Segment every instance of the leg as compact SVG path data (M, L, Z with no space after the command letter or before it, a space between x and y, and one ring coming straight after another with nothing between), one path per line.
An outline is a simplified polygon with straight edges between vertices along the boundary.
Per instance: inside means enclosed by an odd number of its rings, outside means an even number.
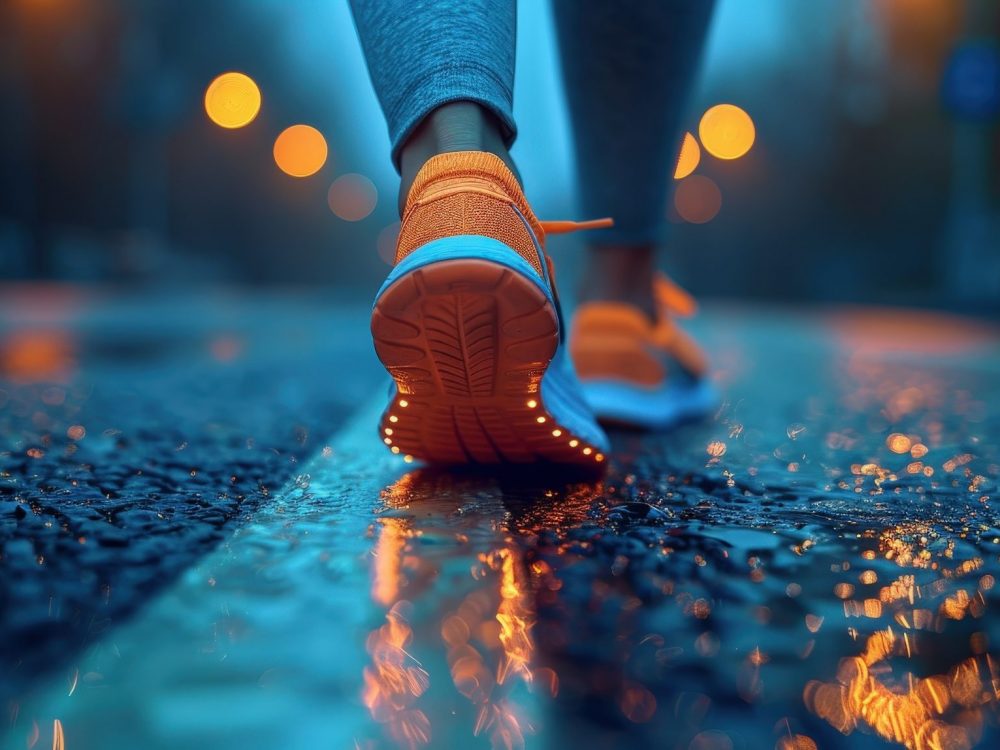
M519 175L508 150L508 142L504 135L504 124L489 109L470 101L456 101L439 106L421 120L408 137L404 139L399 151L399 166L401 181L398 205L401 216L411 186L418 171L430 158L438 154L462 151L481 151L497 154L514 174Z
M507 151L517 132L512 113L516 14L514 0L351 0L353 13L374 86L388 124L394 162L401 174L400 210L417 172L429 158L440 153L459 151L489 151L513 166Z
M614 216L615 228L593 234L594 242L589 248L580 300L608 300L629 302L651 316L656 313L652 289L656 247L663 242L666 224L666 202L680 142L680 117L698 65L713 8L711 0L554 0L564 79L574 132L583 210L587 216Z

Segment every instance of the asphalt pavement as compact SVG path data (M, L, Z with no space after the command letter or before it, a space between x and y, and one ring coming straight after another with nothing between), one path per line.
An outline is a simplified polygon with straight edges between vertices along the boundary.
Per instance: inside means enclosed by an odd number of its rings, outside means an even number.
M711 352L724 402L712 418L661 435L615 432L607 476L594 480L552 474L442 472L405 463L385 450L374 430L386 381L371 353L363 305L294 295L202 294L189 299L23 288L0 303L0 697L5 705L0 747L121 748L607 748L652 746L688 750L995 747L999 677L995 578L1000 570L1000 524L994 506L1000 469L1000 331L990 323L934 313L858 308L811 310L710 304L693 326Z

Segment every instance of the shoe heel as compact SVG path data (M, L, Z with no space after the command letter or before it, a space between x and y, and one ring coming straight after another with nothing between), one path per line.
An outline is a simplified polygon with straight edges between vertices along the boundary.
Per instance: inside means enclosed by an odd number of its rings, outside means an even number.
M592 432L568 405L567 389L556 306L546 284L520 256L494 239L462 236L439 240L415 251L395 268L376 298L370 322L376 353L394 380L397 392L382 417L379 434L393 452L439 464L480 464L549 462L593 465L603 460L602 446L582 438L548 409L547 400L570 422Z
M559 343L559 328L554 306L537 286L517 272L496 262L476 259L441 260L420 267L400 277L379 296L372 314L371 328L377 354L395 380L400 393L418 397L439 395L457 399L521 398L538 392L540 380Z
M524 431L536 427L541 380L559 345L559 326L554 304L536 283L516 269L499 262L472 256L475 248L463 248L454 242L449 252L402 273L378 294L370 322L376 353L396 383L398 410L384 417L383 440L398 452L441 463L469 463L526 462L537 460L536 452L522 438Z

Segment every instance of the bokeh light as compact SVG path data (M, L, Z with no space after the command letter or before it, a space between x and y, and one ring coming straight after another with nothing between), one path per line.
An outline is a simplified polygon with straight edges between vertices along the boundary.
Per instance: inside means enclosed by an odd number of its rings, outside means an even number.
M912 446L912 442L908 435L900 433L891 433L886 439L886 445L893 453L902 454L909 453Z
M706 223L717 215L721 207L721 193L714 181L704 175L692 175L679 182L674 197L674 206L679 216L687 222L698 224Z
M674 174L674 179L680 180L690 175L695 169L699 163L701 157L700 148L694 136L688 131L684 136Z
M238 358L245 348L245 344L242 338L237 335L229 334L221 334L211 339L209 343L209 351L213 359L219 362L230 362Z
M343 175L334 181L328 191L328 204L332 212L338 217L347 221L359 221L367 217L375 208L377 201L377 189L370 179L362 175L353 173Z
M73 341L67 332L56 330L23 330L11 332L0 338L0 375L15 382L66 381L76 366Z
M327 160L328 148L325 138L316 128L303 124L297 124L285 129L275 140L273 152L275 161L279 168L288 175L301 178L311 176L320 170Z
M207 115L214 123L224 128L233 129L243 127L255 119L260 109L262 100L261 93L256 83L247 75L237 72L227 72L216 77L207 88L204 99L204 104Z
M709 153L718 158L729 160L739 158L749 151L755 141L755 129L752 119L743 109L731 104L719 104L708 109L703 115L699 125L699 134L702 144Z

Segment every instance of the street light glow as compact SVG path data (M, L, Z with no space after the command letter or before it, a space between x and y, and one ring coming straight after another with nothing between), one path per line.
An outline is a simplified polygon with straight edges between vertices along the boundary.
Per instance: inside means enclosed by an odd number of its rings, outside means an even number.
M674 174L674 179L679 180L684 178L691 174L696 168L700 161L700 148L694 136L688 131L684 136Z
M353 173L341 176L333 182L328 191L328 204L331 211L340 218L346 221L359 221L367 217L375 208L377 201L377 189L370 179L362 175Z
M749 151L755 141L755 127L751 118L743 109L731 104L718 104L708 109L702 117L699 126L699 134L702 144L709 153L720 159L730 160L739 158Z
M256 83L247 75L237 72L228 72L220 75L213 80L206 90L204 104L207 115L216 124L223 128L232 129L243 127L255 119L261 107L261 93Z
M275 140L273 154L277 166L288 175L301 178L311 176L320 170L327 160L328 148L324 136L314 127L303 124L298 124L285 129Z

